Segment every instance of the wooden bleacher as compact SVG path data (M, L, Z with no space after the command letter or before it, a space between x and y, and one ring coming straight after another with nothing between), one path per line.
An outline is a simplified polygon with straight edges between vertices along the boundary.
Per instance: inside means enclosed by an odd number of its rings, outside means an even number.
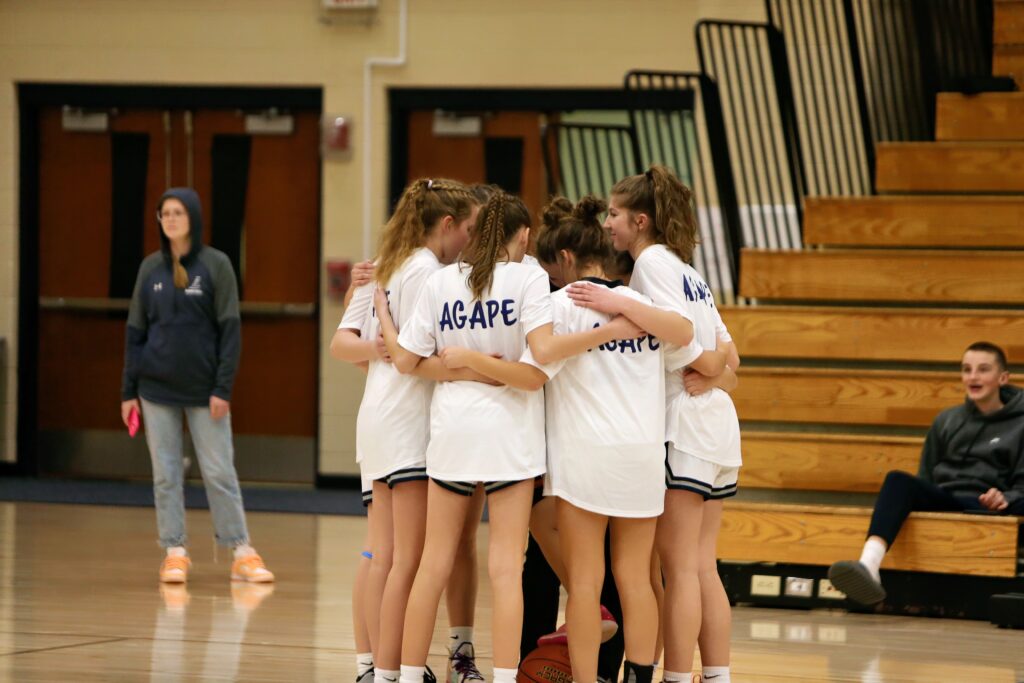
M979 248L1024 247L1024 232L1020 228L1024 220L1024 196L890 196L860 197L811 197L806 200L805 209L804 240L806 244L827 246L888 247L895 245L911 247L974 247Z
M844 360L950 363L971 343L983 338L1003 347L1011 358L1024 358L1024 310L976 310L838 307L773 305L750 307L723 307L722 314L728 321L729 330L746 359L795 359L814 358L831 361Z
M964 252L949 250L892 249L766 250L743 249L740 287L743 296L780 301L909 302L1024 305L1024 261L1018 252L1005 250ZM1024 191L1024 166L1021 167L1021 183Z
M740 293L756 305L723 307L722 314L744 358L734 398L743 428L744 463L740 498L726 503L718 556L744 580L761 571L787 577L784 567L817 567L819 579L832 561L858 558L871 514L870 507L826 504L827 496L875 494L889 470L916 473L925 432L939 411L964 401L956 366L967 345L982 339L1002 345L1014 363L1024 358L1024 92L979 95L941 94L937 100L937 142L879 144L876 157L876 186L883 196L807 198L804 217L804 249L792 251L747 249L741 255ZM919 592L957 580L998 580L1022 590L1019 518L945 513L913 513L882 568L925 573L932 578L917 582ZM996 73L1011 73L1024 89L1024 2L996 2ZM799 492L802 503L761 502L766 496L780 501ZM731 587L730 596L754 595ZM743 489L759 494L744 501ZM905 609L929 612L919 604Z

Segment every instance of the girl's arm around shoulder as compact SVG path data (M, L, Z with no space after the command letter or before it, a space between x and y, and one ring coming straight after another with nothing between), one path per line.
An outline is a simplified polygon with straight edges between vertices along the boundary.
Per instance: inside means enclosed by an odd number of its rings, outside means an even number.
M567 294L577 305L599 311L611 315L621 315L628 318L643 330L659 339L678 346L687 346L693 338L693 322L676 311L657 307L641 300L589 282L578 282L569 286Z
M537 367L518 361L508 361L461 347L445 347L439 355L445 366L450 370L469 369L502 384L525 391L537 391L547 382L547 375Z
M644 331L624 316L616 316L606 324L579 332L555 335L551 324L542 325L527 334L527 342L534 359L542 365L555 363L580 354L614 340L633 339L643 335Z
M376 287L374 295L374 304L381 329L381 333L388 353L391 357L396 369L403 374L408 374L412 373L424 357L410 351L401 346L398 342L398 331L391 316L386 295L383 289Z

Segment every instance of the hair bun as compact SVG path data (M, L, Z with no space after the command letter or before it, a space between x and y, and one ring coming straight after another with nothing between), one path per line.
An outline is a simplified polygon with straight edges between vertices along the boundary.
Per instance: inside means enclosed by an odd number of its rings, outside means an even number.
M551 199L549 204L542 209L541 219L545 227L552 229L557 228L561 220L573 214L574 208L572 202L566 198L559 196Z
M598 216L607 210L607 203L602 199L592 194L588 194L579 200L572 211L572 215L582 222L587 223L598 222Z

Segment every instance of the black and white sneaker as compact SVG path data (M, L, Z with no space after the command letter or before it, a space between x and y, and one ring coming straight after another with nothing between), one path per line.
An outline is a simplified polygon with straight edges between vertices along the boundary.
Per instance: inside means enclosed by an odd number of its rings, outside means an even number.
M828 577L832 584L854 602L867 606L871 606L883 601L886 596L886 592L880 582L874 577L866 566L858 561L842 561L832 564L829 569Z
M460 647L450 659L449 664L448 683L465 683L477 681L484 682L484 678L476 665L471 647L468 652Z
M368 671L364 672L363 674L356 677L356 683L373 683L375 674L375 670L372 666Z

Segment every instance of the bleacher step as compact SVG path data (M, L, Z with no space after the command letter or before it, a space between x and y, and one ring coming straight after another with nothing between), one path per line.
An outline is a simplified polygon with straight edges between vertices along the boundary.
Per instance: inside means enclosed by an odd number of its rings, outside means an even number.
M953 247L970 248L1003 247L1024 248L1024 197L1000 196L890 196L865 197L808 197L805 201L804 226L804 243L811 245L882 247Z
M718 558L728 561L774 562L827 566L836 561L860 557L872 510L865 507L840 507L726 502L718 546ZM882 565L889 569L983 576L1013 577L1016 572L1016 550L1019 518L948 513L915 512L911 515Z
M923 437L770 432L744 430L742 434L743 465L742 472L742 487L765 489L877 493L887 473L894 469L916 474L923 443Z
M765 305L721 307L722 317L744 358L808 359L956 363L966 346L983 339L1001 345L1013 360L1024 361L1024 310L971 310L912 308L883 308Z
M1024 192L1024 142L887 142L876 146L876 189L880 192L926 192L959 193Z
M746 297L795 301L902 302L925 302L1024 305L1024 254L1012 251L894 250L870 249L800 250L767 250L746 248L742 253L740 293Z
M928 427L940 410L963 402L963 390L956 372L932 372L798 368L765 368L746 365L739 369L740 382L732 394L740 421L915 427Z

